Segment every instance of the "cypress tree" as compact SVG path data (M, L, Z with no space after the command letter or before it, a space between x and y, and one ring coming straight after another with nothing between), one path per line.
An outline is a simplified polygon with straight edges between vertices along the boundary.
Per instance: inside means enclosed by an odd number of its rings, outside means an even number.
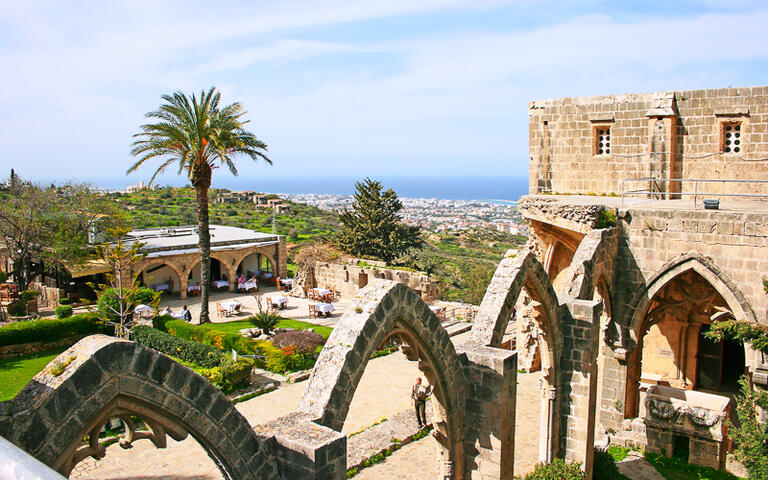
M356 191L351 211L345 208L339 217L342 227L338 242L341 249L355 256L376 258L389 262L413 248L422 248L423 242L418 227L405 225L398 213L402 208L402 203L392 189L384 190L380 182L367 178L360 182L356 182Z

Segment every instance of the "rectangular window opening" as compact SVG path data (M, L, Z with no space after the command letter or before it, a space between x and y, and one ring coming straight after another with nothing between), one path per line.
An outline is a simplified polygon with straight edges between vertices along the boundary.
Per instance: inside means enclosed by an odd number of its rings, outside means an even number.
M594 155L606 155L611 153L611 130L609 126L596 126L594 129Z
M740 153L742 149L741 122L730 122L728 123L724 123L722 127L723 137L722 136L723 152L726 153Z

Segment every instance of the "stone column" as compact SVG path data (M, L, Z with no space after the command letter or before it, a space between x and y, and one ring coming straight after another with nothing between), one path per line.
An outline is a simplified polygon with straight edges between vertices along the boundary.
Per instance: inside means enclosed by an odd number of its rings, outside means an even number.
M562 386L567 394L563 401L562 409L563 417L562 434L566 461L581 462L588 479L592 476L597 390L597 379L596 364L600 319L602 308L602 302L571 299L567 304L570 313L569 324L564 330L564 347L560 364L562 368Z
M279 277L282 278L287 278L287 255L286 236L282 235L278 236L279 242L277 247L276 262L275 268Z
M465 461L466 474L464 478L490 480L513 480L517 367L517 357L514 351L465 343L467 362L465 370L469 386L466 408Z
M296 412L264 424L253 427L258 436L273 437L275 441L275 456L281 477L287 479L330 480L343 480L346 476L347 449L346 436L334 430L317 424L306 414Z
M682 178L682 168L677 153L678 143L677 126L677 117L670 108L662 112L654 110L654 113L664 113L664 115L654 115L648 114L648 137L650 156L649 160L651 177L663 179ZM659 198L668 198L668 193L676 193L681 191L681 184L677 182L658 182Z

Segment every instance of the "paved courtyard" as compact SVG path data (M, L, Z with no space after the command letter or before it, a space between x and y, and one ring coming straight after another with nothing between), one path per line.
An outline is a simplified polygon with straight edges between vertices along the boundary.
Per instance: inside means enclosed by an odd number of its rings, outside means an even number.
M182 480L211 480L223 478L221 473L199 444L192 437L180 442L169 440L168 449L156 449L151 442L144 440L136 442L133 448L125 450L116 444L108 447L106 457L98 462L90 458L80 463L70 477L74 479L149 479L162 478ZM371 360L367 367L355 394L343 432L348 434L355 432L410 408L410 388L419 372L414 362L409 362L399 351L390 355ZM277 390L236 405L239 410L251 424L260 424L296 410L307 383L283 384ZM435 448L429 449L434 459ZM425 439L417 443L425 443L432 440Z

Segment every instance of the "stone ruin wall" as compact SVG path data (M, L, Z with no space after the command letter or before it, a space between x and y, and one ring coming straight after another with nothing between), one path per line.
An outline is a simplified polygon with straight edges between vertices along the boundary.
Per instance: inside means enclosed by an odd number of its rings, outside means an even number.
M659 118L665 126L665 139L656 151L668 151L672 154L661 158L672 163L671 170L660 175L666 178L716 179L768 179L768 87L745 87L687 91L553 99L530 102L529 109L530 193L621 193L621 179L649 177L654 173L650 153L654 149L653 130ZM721 154L721 123L732 121L741 121L742 150L738 153L744 160L733 154ZM768 185L750 184L731 185L707 184L699 187L710 191L768 193ZM595 128L610 126L611 155L595 155ZM648 184L634 182L629 189L647 188ZM693 184L685 183L682 191L693 191Z
M319 263L315 266L313 285L320 288L326 288L339 291L344 299L356 296L361 288L361 275L366 278L368 283L377 278L395 281L404 284L421 295L421 297L425 302L430 303L436 299L437 287L428 276L422 273L384 268L378 268L374 266L360 267L348 264L328 263Z

